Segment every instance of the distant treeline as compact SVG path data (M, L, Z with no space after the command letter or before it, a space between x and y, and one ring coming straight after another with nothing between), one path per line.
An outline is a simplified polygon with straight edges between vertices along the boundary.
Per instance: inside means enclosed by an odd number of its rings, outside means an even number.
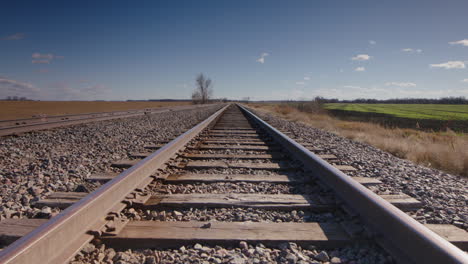
M32 100L25 97L13 96L9 96L3 99L0 99L0 100L7 101L32 101Z
M150 101L151 102L165 102L182 101L192 101L189 99L148 99L134 100L130 99L125 101L130 102L146 102Z
M468 104L468 100L464 97L445 97L437 99L419 98L412 98L390 99L383 100L373 99L368 99L360 98L352 100L348 100L330 99L320 97L316 97L315 100L324 103L355 103L378 104L458 104L456 105L464 104Z
M177 101L188 102L193 100L191 99L157 99L133 100L129 100L131 99L125 101L130 102L168 102L172 102ZM225 102L232 101L225 98L220 98L218 99L213 99L207 100L210 102Z

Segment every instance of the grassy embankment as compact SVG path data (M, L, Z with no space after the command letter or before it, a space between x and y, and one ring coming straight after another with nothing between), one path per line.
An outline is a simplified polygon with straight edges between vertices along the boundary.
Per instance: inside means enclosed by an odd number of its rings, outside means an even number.
M177 105L188 105L192 103L188 101L158 102L116 102L76 101L0 101L0 120L6 120L28 118L41 115L45 115L49 116L58 115L77 114L99 112L106 112L130 110L176 106Z
M351 121L346 121L333 117L315 105L308 107L303 104L250 104L254 108L266 111L277 115L288 120L301 122L308 125L325 130L350 139L367 143L390 153L398 157L410 160L418 164L442 170L454 174L464 176L468 176L468 134L456 133L450 130L442 132L430 132L413 129L401 128L387 128L381 125L369 122ZM428 113L426 110L422 110L424 115Z
M411 128L428 130L443 131L450 129L459 132L468 132L468 105L453 105L431 104L356 104L334 103L332 104L325 104L325 108L333 115L344 120L363 121L368 121L380 124L389 127Z

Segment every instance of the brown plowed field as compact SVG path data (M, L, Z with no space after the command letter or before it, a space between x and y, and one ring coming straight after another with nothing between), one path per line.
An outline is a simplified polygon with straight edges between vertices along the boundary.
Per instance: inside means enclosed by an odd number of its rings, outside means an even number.
M150 108L166 107L192 104L188 101L160 102L124 102L110 101L106 102L84 101L0 101L0 120L6 120L27 118L36 117L42 115L52 116L53 115L60 115L77 114L97 112L107 112L127 110L132 110Z

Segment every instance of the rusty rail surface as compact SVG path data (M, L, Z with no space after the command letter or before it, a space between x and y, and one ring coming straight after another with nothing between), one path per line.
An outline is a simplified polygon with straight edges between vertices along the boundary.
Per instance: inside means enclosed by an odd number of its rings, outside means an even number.
M193 105L187 106L182 106L165 107L137 110L133 110L109 112L94 113L78 114L68 115L52 116L33 118L13 120L0 120L0 136L4 136L9 135L28 132L38 130L49 129L58 127L67 126L92 122L139 116L147 114L151 114L162 113L172 111L179 111L196 108L205 107L207 106Z
M189 142L197 136L206 128L213 124L222 114L228 106L224 107L199 124L170 142L166 145L129 169L124 171L115 178L102 186L65 210L58 215L30 233L16 241L0 252L0 263L35 263L39 262L46 263L63 263L69 260L87 243L95 237L89 231L101 230L106 222L106 218L109 212L113 212L117 208L122 208L126 206L121 202L137 188L142 188L142 183L149 183L152 175L168 161Z
M329 187L333 189L335 193L351 210L359 215L361 220L375 233L375 239L393 256L401 263L468 263L468 255L463 251L427 228L417 221L356 181L282 133L258 117L243 106L239 105L246 115L251 118L303 163L306 168L310 169L310 173L322 181Z

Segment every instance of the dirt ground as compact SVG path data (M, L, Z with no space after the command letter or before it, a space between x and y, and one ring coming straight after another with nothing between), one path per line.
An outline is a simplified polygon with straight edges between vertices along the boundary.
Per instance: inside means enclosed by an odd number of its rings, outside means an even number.
M29 118L41 115L46 115L48 116L57 115L76 114L98 112L105 112L140 109L165 107L192 104L188 101L160 102L106 102L84 101L0 101L0 120L5 120Z

